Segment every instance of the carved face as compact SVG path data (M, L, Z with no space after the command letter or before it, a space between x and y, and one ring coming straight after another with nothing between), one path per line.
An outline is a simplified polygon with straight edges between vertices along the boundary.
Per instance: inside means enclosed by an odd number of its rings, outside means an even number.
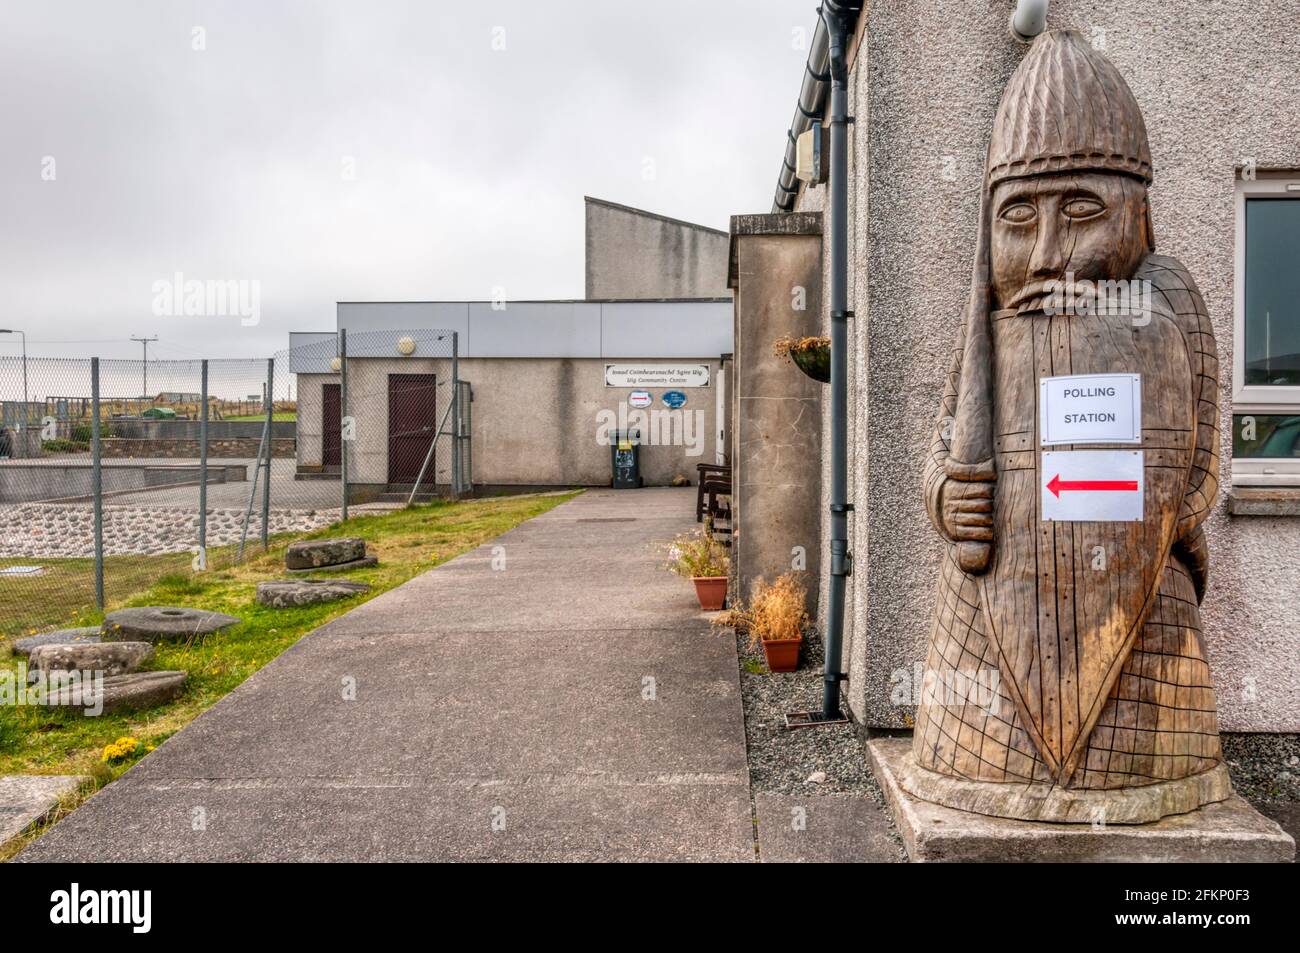
M1075 281L1128 280L1149 250L1145 183L1121 174L1087 172L1049 175L1004 181L996 184L991 199L990 265L997 309L1035 310L1046 293L1047 282L1064 282L1071 272Z

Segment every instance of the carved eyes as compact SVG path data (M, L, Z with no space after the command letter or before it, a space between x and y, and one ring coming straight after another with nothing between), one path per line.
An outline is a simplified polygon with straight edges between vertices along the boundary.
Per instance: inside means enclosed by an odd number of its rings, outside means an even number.
M1106 211L1106 205L1098 199L1084 196L1075 196L1064 201L1061 207L1062 215L1072 221L1083 221L1099 215ZM1003 208L999 214L1000 219L1012 225L1024 225L1036 220L1038 213L1034 204L1027 202L1016 202Z
M1091 218L1105 211L1105 205L1096 199L1081 197L1075 197L1065 202L1062 208L1063 213L1067 218L1078 221Z
M1034 220L1038 216L1035 207L1028 203L1016 203L1002 209L1000 215L1001 219L1012 224L1026 224Z

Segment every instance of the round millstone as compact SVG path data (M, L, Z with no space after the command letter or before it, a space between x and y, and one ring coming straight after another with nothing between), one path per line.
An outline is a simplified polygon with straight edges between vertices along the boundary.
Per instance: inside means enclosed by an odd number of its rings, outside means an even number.
M370 585L341 579L318 580L302 579L265 581L257 583L256 598L260 604L277 608L293 607L333 601L349 597L370 590Z
M84 627L52 631L18 639L14 641L12 648L14 654L18 656L28 656L33 649L41 646L92 643L98 643L101 639L101 627Z
M296 541L290 544L286 551L285 562L288 569L300 570L334 566L354 562L366 557L366 544L364 539L356 537Z
M102 628L103 641L176 641L217 632L241 622L239 618L218 612L182 607L149 606L117 610L106 615Z
M153 646L146 642L104 642L37 646L31 651L29 659L29 675L33 676L40 671L98 671L110 676L134 673L155 654Z

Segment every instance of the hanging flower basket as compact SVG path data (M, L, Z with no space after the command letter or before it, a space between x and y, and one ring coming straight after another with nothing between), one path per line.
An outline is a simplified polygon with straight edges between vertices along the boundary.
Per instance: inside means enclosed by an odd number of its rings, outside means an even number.
M822 383L829 383L831 375L830 354L830 337L816 336L797 338L790 336L783 336L774 343L774 356L789 358L809 377Z

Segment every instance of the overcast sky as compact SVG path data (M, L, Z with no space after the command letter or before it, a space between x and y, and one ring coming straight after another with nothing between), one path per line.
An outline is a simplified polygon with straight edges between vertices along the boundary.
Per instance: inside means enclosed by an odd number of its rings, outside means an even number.
M332 329L335 300L486 299L500 285L511 299L583 296L583 194L587 194L724 229L731 213L768 211L807 52L799 40L815 26L815 0L575 0L374 2L5 1L0 46L0 327L24 328L34 355L137 357L131 335L159 335L150 357L261 356L286 347L289 330ZM156 316L154 284L179 272L187 279L260 281L260 324L245 328L238 317ZM17 354L17 337L0 335L0 355Z

